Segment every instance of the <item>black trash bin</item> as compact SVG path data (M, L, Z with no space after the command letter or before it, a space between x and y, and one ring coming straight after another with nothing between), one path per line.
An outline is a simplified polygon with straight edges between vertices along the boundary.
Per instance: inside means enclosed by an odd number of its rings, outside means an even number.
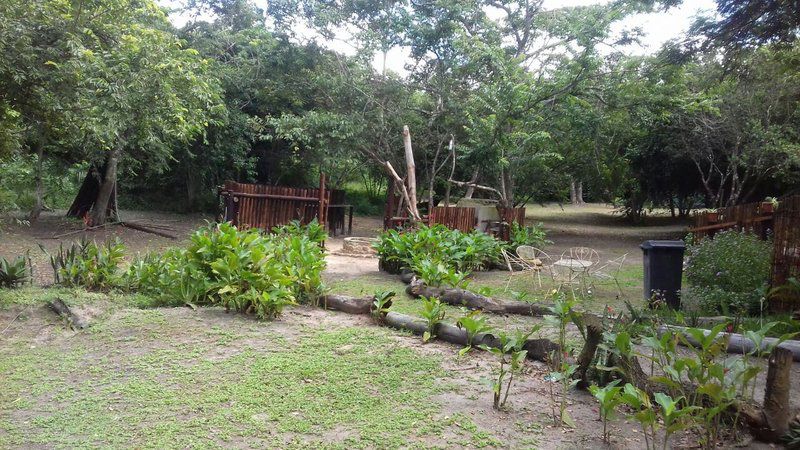
M640 245L643 251L644 277L644 298L652 308L654 298L665 302L673 309L680 309L680 296L682 280L683 260L685 245L684 241L660 240L649 240Z

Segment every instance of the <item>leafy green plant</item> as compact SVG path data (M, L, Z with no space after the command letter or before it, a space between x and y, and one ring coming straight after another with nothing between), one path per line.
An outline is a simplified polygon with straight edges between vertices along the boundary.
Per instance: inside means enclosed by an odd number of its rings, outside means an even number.
M658 392L654 394L655 401L660 407L659 413L663 421L665 432L663 443L663 449L667 449L670 436L676 432L688 428L691 424L691 414L703 408L696 406L688 406L680 407L683 397L675 399L664 393Z
M446 312L444 307L438 298L430 298L422 296L423 306L422 317L426 320L427 328L423 335L423 342L427 342L431 339L435 337L436 329L439 324L444 319Z
M750 233L735 231L726 231L717 234L713 239L705 239L696 244L688 246L686 254L686 276L689 286L685 295L689 301L695 300L705 312L715 314L721 313L726 315L757 314L762 310L763 287L767 284L769 276L772 244Z
M575 297L566 295L562 292L558 292L554 297L551 309L553 314L545 316L545 323L557 330L558 336L557 342L562 354L555 354L551 355L552 370L546 379L551 382L550 389L554 420L558 423L575 428L575 423L566 410L566 399L569 390L577 384L578 380L574 380L573 376L578 366L569 362L567 357L573 352L567 340L567 325L572 322L580 324L580 315L574 309L576 303ZM556 382L560 388L558 407L558 416L555 412L555 394L552 387Z
M646 450L656 449L656 435L659 424L658 418L649 395L644 391L627 382L619 395L622 402L632 410L634 419L640 424L645 440Z
M53 255L49 254L40 244L40 247L49 257L56 284L67 286L80 286L90 289L97 289L111 287L117 282L117 272L124 255L125 247L117 237L100 245L95 242L84 239L78 242L74 242L66 247L61 242L57 253Z
M463 355L470 351L473 345L476 335L489 332L492 329L488 322L487 318L482 315L480 311L475 310L473 311L469 311L456 322L457 327L465 330L467 337L467 345L459 351L459 355Z
M209 225L198 230L192 236L186 249L172 249L160 255L148 255L132 263L126 275L126 287L158 297L166 304L219 305L246 313L253 313L264 320L278 316L285 306L301 302L316 304L324 288L321 275L325 265L323 250L318 241L319 237L313 227L288 226L276 234L264 235L258 229L240 230L227 223ZM314 239L306 236L305 231L315 234Z
M506 404L514 378L514 375L522 371L527 354L527 350L523 348L527 340L531 333L523 333L518 331L512 335L504 333L498 333L499 347L492 347L485 345L480 345L482 349L495 355L499 361L499 369L496 378L492 380L493 404L493 408L499 410Z
M609 421L612 417L616 409L622 402L621 392L623 388L617 385L620 380L615 380L602 388L595 385L588 386L591 393L598 401L599 405L599 414L603 424L603 440L609 442L609 435L607 426Z
M324 226L323 227L315 217L313 220L306 225L304 225L298 220L292 220L289 224L273 228L273 233L278 235L299 236L303 236L313 242L320 243L324 243L328 236Z
M466 233L456 230L451 230L442 225L438 224L430 227L423 225L416 229L400 232L392 230L382 233L374 246L381 260L404 267L411 268L416 258L439 261L447 267L459 271L469 271L487 269L495 262L500 260L502 243L493 237L478 231Z
M426 285L437 287L443 286L466 288L468 284L467 273L458 271L439 260L428 257L417 256L412 260L411 269Z
M510 241L507 246L514 249L522 245L532 246L540 249L553 243L546 238L547 234L542 223L540 222L534 225L523 226L516 222L512 222L510 229Z
M371 315L377 322L382 323L392 303L392 299L397 295L394 291L379 291L374 294L374 298L371 310Z
M5 258L0 257L0 288L14 288L27 282L32 280L32 267L29 256L18 256L13 261L9 261Z

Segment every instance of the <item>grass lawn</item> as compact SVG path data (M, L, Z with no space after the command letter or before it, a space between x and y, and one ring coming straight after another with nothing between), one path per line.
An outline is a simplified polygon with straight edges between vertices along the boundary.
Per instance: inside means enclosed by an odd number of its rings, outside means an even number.
M28 288L0 292L0 323L5 329L0 346L0 448L48 447L55 448L361 448L550 447L566 438L560 430L543 431L543 424L550 423L549 413L539 406L546 400L540 387L547 368L530 368L528 379L520 382L518 399L512 394L513 409L499 412L491 410L490 391L484 381L491 377L494 362L487 353L475 351L463 358L456 355L457 348L437 342L423 346L418 337L375 325L366 316L351 316L308 307L289 308L277 322L261 322L216 308L169 308L141 309L147 298L117 294L89 293L82 290ZM57 295L91 316L91 328L73 333L42 303ZM576 417L592 416L592 398L584 394L574 405ZM570 431L567 440L576 444L595 437L596 430ZM399 301L398 311L413 312L416 300Z

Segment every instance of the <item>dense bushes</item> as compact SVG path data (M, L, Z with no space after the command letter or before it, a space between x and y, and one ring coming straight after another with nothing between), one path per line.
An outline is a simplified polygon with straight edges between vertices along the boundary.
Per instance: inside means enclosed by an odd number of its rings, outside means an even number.
M423 225L418 229L402 232L390 230L381 235L375 247L382 261L402 267L410 267L421 264L422 259L432 261L460 271L478 270L487 268L500 258L502 245L500 241L486 234L477 231L466 233L456 230L451 230L442 225L438 224L430 227Z
M320 295L323 287L321 273L326 265L321 244L326 238L325 230L316 221L306 226L295 223L276 228L273 234L263 234L258 229L240 230L228 223L207 225L193 233L187 248L174 248L161 253L152 253L136 259L124 273L119 274L118 269L124 255L124 247L118 240L100 244L84 241L74 243L66 247L60 246L58 252L50 257L56 283L67 286L80 286L92 289L118 287L148 295L162 305L221 305L229 309L256 314L259 318L269 319L279 315L285 305L301 302L315 302Z
M301 302L315 302L322 290L321 273L325 266L323 251L319 242L325 238L323 230L315 223L305 228L296 224L276 229L275 234L265 235L256 229L238 230L228 223L210 225L195 232L191 237L189 246L184 249L173 249L159 255L148 255L134 262L126 273L125 283L128 288L156 297L166 304L222 305L227 308L255 314L261 318L268 319L279 315L285 305Z
M55 255L48 254L53 271L56 284L67 286L81 286L91 289L98 289L113 286L117 280L117 270L124 256L124 245L117 239L108 241L99 245L95 242L84 239L79 242L74 242L65 248L63 244L59 245L58 251Z
M756 314L760 311L761 301L764 294L763 289L768 281L772 245L749 233L732 231L718 233L713 239L706 239L696 244L690 245L687 250L686 275L689 287L686 293L687 300L697 302L702 310L708 313L739 314Z

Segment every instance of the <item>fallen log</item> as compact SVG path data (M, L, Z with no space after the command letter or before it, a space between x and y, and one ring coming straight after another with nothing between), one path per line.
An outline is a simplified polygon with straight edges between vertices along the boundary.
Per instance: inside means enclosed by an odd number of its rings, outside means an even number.
M341 311L350 314L370 314L374 301L374 297L364 297L358 298L335 294L329 294L322 297L323 308L327 309Z
M548 362L553 354L560 355L559 346L555 343L547 339L528 339L523 347L527 352L527 358L534 360ZM409 331L417 335L423 335L427 330L427 325L424 320L396 312L390 312L386 315L385 323L394 328ZM435 335L437 339L461 346L468 346L468 340L466 331L450 324L438 323L435 329ZM499 338L490 333L480 333L474 336L472 345L476 347L482 345L490 347L499 348L501 344Z
M177 236L166 232L150 228L140 224L133 222L125 221L123 222L117 222L120 224L128 228L143 232L152 234L171 239L177 239Z
M464 306L470 309L481 310L497 314L512 314L539 317L552 313L552 305L544 304L536 304L519 301L502 301L494 299L460 288L441 288L431 287L421 283L411 283L406 290L408 294L416 298L422 297L437 298L442 302L454 306Z
M740 334L734 333L720 332L720 338L727 337L728 339L727 353L746 354L752 354L756 349L756 344L748 338ZM685 337L685 341L679 341L683 346L686 342L695 347L699 345L686 331L687 327L667 325L662 325L658 331L659 337L668 332L679 332ZM791 352L794 361L800 361L800 341L794 340L788 340L780 343L777 347L786 349ZM778 339L768 337L763 340L760 350L763 352L774 346ZM705 335L709 334L711 330L704 330Z
M89 324L88 320L73 310L60 298L57 298L48 302L48 306L61 317L65 319L70 327L74 330L80 329L81 330L87 328Z

